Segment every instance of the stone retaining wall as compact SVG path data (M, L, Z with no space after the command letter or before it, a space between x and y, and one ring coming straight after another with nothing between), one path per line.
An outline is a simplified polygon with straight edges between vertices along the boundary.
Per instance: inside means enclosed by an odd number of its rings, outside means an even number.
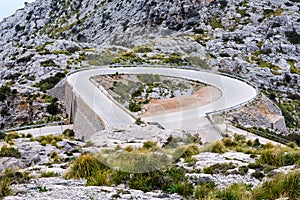
M104 129L105 127L103 120L95 114L91 108L87 106L84 102L78 95L74 93L72 86L66 81L65 84L65 98L66 108L70 123L74 123L74 127L73 128L75 132L75 136L80 139L89 139L91 135L92 135Z

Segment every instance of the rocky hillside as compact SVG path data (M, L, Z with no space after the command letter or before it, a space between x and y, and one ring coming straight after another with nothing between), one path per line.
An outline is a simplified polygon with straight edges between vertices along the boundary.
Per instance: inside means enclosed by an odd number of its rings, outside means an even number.
M258 1L238 0L218 0L210 2L195 0L150 1L142 0L136 1L114 0L109 1L91 0L52 0L48 1L36 0L36 3L27 3L24 9L20 9L12 16L4 19L0 24L0 81L0 122L1 128L34 122L35 123L65 119L62 99L56 99L48 94L49 89L53 88L67 73L76 69L92 65L123 64L142 64L189 65L198 68L224 72L240 76L257 84L267 96L277 103L286 119L286 123L291 132L299 133L300 57L300 16L299 12L300 6L299 0L285 0L281 1L271 0Z
M299 163L300 153L298 148L292 142L287 146L282 146L269 143L264 143L258 139L250 140L240 135L234 135L212 144L203 144L201 138L184 131L162 130L154 126L142 127L134 125L115 127L99 132L92 137L91 141L83 142L74 140L74 132L67 130L61 135L52 136L22 135L15 133L10 133L0 143L0 197L8 200L23 199L132 199L228 199L248 200L253 199L276 199L280 198L299 199L300 179Z

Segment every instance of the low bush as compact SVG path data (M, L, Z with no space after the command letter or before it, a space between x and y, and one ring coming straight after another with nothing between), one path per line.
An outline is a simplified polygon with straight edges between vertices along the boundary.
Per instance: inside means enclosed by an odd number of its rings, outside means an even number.
M245 136L244 135L236 134L235 132L234 136L234 140L238 142L239 141L244 141L245 140Z
M193 144L194 145L185 146L176 148L175 152L173 154L173 158L176 162L177 161L181 158L190 158L194 155L196 155L200 153L200 149L197 147L199 146L197 146Z
M191 183L183 182L178 182L180 183L176 183L169 188L168 191L171 193L175 193L185 196L191 196L189 195L193 194L193 185Z
M259 171L256 171L252 173L251 176L257 179L262 180L262 178L266 177L265 176L263 172Z
M1 148L0 153L0 157L12 157L19 158L21 157L21 153L18 151L19 150L12 147L8 147L7 145L3 145Z
M135 101L130 101L128 109L132 112L137 112L142 110L141 104L140 104Z
M130 152L124 150L120 152L113 154L108 155L106 158L106 163L113 168L117 168L122 171L133 173L143 173L155 171L165 167L169 165L172 161L167 155L163 153L149 152L143 152L144 150L141 151L137 149Z
M292 43L293 44L300 44L300 34L298 34L295 30L293 31L289 31L285 32L285 36L287 37L288 41Z
M73 130L67 129L63 132L63 135L69 138L73 138L75 136L75 132Z
M247 173L249 169L249 167L247 166L242 166L238 167L238 170L239 174L243 175L247 174Z
M109 175L112 173L110 172L112 171L103 169L101 170L93 171L91 177L90 175L87 179L87 185L90 186L101 186L105 185L107 186L111 185L111 180L110 182Z
M0 198L3 198L10 195L11 191L10 186L12 181L11 180L11 179L7 177L3 177L0 182Z
M260 186L258 187L253 190L253 199L259 200L268 199L288 198L289 199L300 199L300 172L299 170L297 171L291 172L285 175L281 173L276 175L273 179L265 182Z
M212 147L211 152L216 153L221 153L219 154L224 153L225 153L226 150L225 147L221 141L217 141Z
M300 153L298 150L282 148L274 147L275 148L270 148L262 150L260 153L261 156L260 157L257 161L258 163L272 165L270 166L280 167L289 165L300 164Z
M49 114L54 115L58 114L60 110L59 111L58 104L56 103L50 103L47 107L46 109Z
M157 144L155 142L149 141L147 141L143 143L143 148L148 149L152 149L150 148L156 147Z
M20 184L28 182L28 180L32 177L30 177L28 172L26 172L26 171L22 173L18 171L15 168L9 167L5 169L0 176L0 199L4 198L5 196L9 196L11 192L10 186L12 185L10 184Z
M39 64L41 64L41 66L46 67L55 67L59 65L55 64L55 62L51 59L43 61Z
M42 172L40 176L41 177L56 177L59 175L57 173L53 172Z
M47 192L48 190L46 186L44 186L38 185L37 188L39 192Z
M70 169L66 174L65 177L69 179L70 178L80 179L81 178L89 178L97 172L98 172L104 169L108 169L100 160L93 155L89 154L84 154L75 160Z
M47 136L42 136L35 138L31 138L31 141L37 141L41 143L41 145L46 146L44 145L49 144L57 147L57 142L59 142L63 140L63 136L61 135L54 136L52 135L45 135Z
M40 82L34 85L35 87L39 87L41 91L45 91L44 92L49 89L53 88L59 81L65 77L65 75L66 74L58 72L60 73L55 74L55 76L50 77L40 81Z
M149 173L137 174L133 174L133 175L129 182L129 186L134 189L139 189L144 191L145 192L158 189L162 190L166 192L175 193L177 193L186 197L191 196L193 193L193 185L188 182L186 177L185 176L185 171L182 169L175 167L170 167L165 170L161 171L154 171Z
M195 192L194 195L195 199L209 199L209 195L210 197L211 193L213 193L216 188L216 184L213 182L207 182L209 183L204 183L200 185L195 188Z
M231 163L218 163L208 167L204 167L203 172L206 174L215 174L220 173L225 174L228 170L233 169L237 166L236 165L230 162Z
M229 137L224 137L222 140L222 141L226 148L227 147L232 147L237 145L238 144Z
M251 194L248 190L247 192L247 187L243 184L239 184L235 183L229 186L224 189L219 189L216 193L216 199L229 200L239 200L250 199L251 195Z
M11 132L7 134L6 134L4 138L4 141L11 145L12 145L15 143L11 140L16 139L17 139L21 137L17 132Z

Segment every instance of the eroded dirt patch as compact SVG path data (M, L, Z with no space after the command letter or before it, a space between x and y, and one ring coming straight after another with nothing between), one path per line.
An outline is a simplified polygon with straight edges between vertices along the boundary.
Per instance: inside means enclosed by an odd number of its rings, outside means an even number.
M147 109L147 111L140 116L143 117L147 117L161 114L161 113L163 109L164 113L180 111L181 110L189 109L208 104L216 100L222 96L221 91L214 87L210 86L205 86L200 89L190 96L185 96L175 97L168 99L155 99L151 100L150 104L146 105Z

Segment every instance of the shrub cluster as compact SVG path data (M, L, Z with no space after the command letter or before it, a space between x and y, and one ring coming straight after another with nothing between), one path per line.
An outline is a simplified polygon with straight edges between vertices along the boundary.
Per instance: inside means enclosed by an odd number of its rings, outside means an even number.
M11 184L18 183L26 183L32 177L30 177L28 172L24 172L22 173L13 168L7 168L1 173L0 178L0 199L1 199L11 194L11 187L10 189Z
M50 77L40 81L40 82L34 85L35 87L39 87L41 91L46 92L46 90L53 88L59 81L65 77L65 74L58 72L60 73L56 73L55 76Z
M46 146L44 145L49 144L55 146L59 148L56 143L63 140L63 136L61 135L54 136L52 135L48 135L46 136L42 136L35 138L31 138L31 141L36 141L40 142L41 145Z
M19 158L21 157L21 153L18 151L19 150L12 147L8 147L7 145L3 145L1 148L0 153L0 157L12 157Z
M182 169L174 167L170 167L166 169L140 173L133 173L125 172L117 170L113 170L106 166L104 161L101 157L89 154L84 154L77 159L72 165L70 169L66 174L66 178L77 178L75 179L86 178L87 180L87 185L92 185L97 186L101 185L124 184L128 184L131 189L138 189L147 192L158 189L160 189L166 192L182 194L184 196L191 196L193 193L193 185L189 183L185 175L186 172Z

